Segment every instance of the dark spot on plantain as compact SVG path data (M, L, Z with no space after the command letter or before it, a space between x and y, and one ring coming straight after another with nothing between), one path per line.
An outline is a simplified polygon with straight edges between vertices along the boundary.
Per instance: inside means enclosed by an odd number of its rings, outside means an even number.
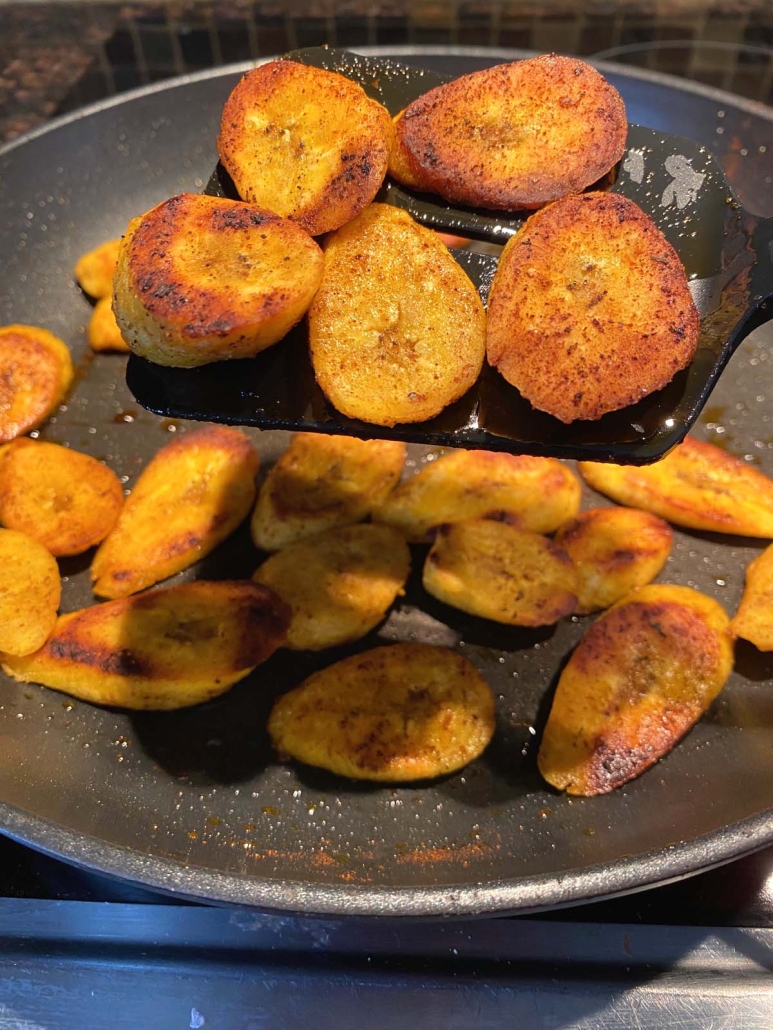
M277 221L277 216L257 209L246 207L238 207L216 208L212 213L211 222L213 231L246 230L262 226L267 222Z
M52 657L73 662L91 667L112 675L133 676L152 675L152 670L128 649L112 651L86 647L76 641L65 638L51 640L49 650Z

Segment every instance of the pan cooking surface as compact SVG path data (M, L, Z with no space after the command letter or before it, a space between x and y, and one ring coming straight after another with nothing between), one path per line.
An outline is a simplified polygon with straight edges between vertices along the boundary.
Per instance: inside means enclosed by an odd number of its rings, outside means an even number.
M441 446L467 446L568 458L646 463L664 454L684 437L700 411L734 349L756 319L770 317L762 305L773 284L773 223L753 219L734 198L718 162L706 147L686 138L631 124L625 153L610 189L631 198L649 214L682 257L702 320L698 349L689 367L676 375L665 388L633 405L595 421L577 421L568 426L534 408L488 364L475 387L434 419L422 423L377 429L380 436ZM317 387L309 357L305 321L294 329L288 340L248 361L215 363L198 369L166 369L139 358L129 360L128 383L139 403L159 414L270 428L293 428L369 436L374 427L340 415ZM334 49L312 48L291 54L295 60L339 71L354 80L394 114L448 76L379 58L369 58ZM390 181L376 198L405 208L420 221L435 228L502 244L522 225L522 218L507 213L460 209L430 195L414 193ZM460 259L485 299L495 268L494 257L467 252ZM207 184L207 192L239 199L227 174L220 166Z
M5 831L76 861L187 895L310 912L426 914L522 910L608 894L704 868L772 840L773 659L741 644L737 669L716 706L677 749L643 777L608 797L571 801L543 787L534 759L556 675L589 620L567 620L553 630L514 630L467 617L423 595L419 583L423 549L416 548L409 592L381 627L355 649L395 640L420 640L458 648L486 675L498 700L498 729L490 750L467 770L434 783L392 788L349 783L322 772L276 762L263 730L273 697L355 647L314 655L278 654L230 693L206 706L184 712L132 715L89 706L43 688L0 681L0 812ZM220 111L237 73L202 77L110 105L0 153L0 320L42 324L70 342L81 373L66 403L40 434L104 459L131 486L147 459L185 426L141 410L125 386L122 356L87 356L84 333L90 307L70 277L80 253L123 230L129 218L176 191L202 189L215 162L214 141ZM773 474L773 427L768 379L773 334L762 328L739 348L717 388L696 432ZM661 581L695 585L733 610L742 590L744 568L764 542L679 532ZM249 575L261 560L244 529L185 577ZM87 556L64 562L63 610L91 604ZM770 123L732 107L726 97L724 124L750 147L771 142ZM265 469L287 444L287 433L250 430ZM654 84L620 75L614 80L630 107L643 106ZM696 127L718 109L714 99L678 92L674 112L690 102ZM433 458L436 450L411 446L408 475ZM471 70L482 62L456 56L441 62L452 74ZM603 501L587 492L586 507Z

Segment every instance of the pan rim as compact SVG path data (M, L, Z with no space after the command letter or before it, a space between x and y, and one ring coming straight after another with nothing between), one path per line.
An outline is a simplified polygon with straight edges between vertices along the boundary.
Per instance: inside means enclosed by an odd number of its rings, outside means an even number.
M426 918L526 914L595 901L678 880L734 860L773 842L773 807L690 840L607 863L513 880L496 879L475 884L400 887L315 883L216 871L160 855L151 855L74 831L0 800L0 833L40 851L83 868L154 889L173 897L281 912L303 912L323 916ZM96 103L49 122L0 146L0 160L25 144L93 115L153 94L238 74L273 58L266 58L202 71L142 87ZM689 92L773 121L773 108L702 84L611 62L594 62L600 70ZM362 55L404 57L438 56L507 59L532 56L532 51L484 47L410 46L377 46L356 48Z
M474 884L392 887L271 879L213 870L157 855L149 855L70 830L0 800L0 833L50 856L95 873L105 874L127 883L143 885L171 897L207 904L232 905L272 912L319 916L418 919L526 915L596 902L674 882L715 868L758 850L773 840L773 808L690 840L677 842L665 850L655 850L625 858L611 865L598 864L557 873L532 876L513 881L493 880ZM313 895L313 910L303 899Z

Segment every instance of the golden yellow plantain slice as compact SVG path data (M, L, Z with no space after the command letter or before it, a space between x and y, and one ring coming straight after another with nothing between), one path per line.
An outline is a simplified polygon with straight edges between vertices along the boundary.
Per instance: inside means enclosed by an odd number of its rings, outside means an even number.
M128 352L129 348L124 340L112 309L112 300L111 295L100 299L95 306L87 328L87 336L90 347L97 352L105 351Z
M576 567L578 575L578 614L586 614L609 607L630 592L651 582L663 568L670 552L673 534L670 526L659 517L637 509L609 507L589 510L581 513L572 521L560 528L554 539L567 553Z
M311 675L301 685L276 701L267 728L279 753L351 778L387 782L418 780L444 775L461 768L483 753L493 734L495 722L493 694L485 680L466 658L447 649L421 644L394 644L352 656Z
M210 425L177 437L159 451L140 475L113 530L96 553L91 568L94 592L100 596L114 598L127 596L181 571L208 554L246 518L255 499L255 478L259 463L258 454L245 434L233 428Z
M346 416L379 425L419 422L433 417L471 388L481 371L485 347L485 312L476 288L436 234L413 221L408 213L390 205L374 204L326 241L324 278L309 312L310 350L316 378L328 399Z
M431 540L431 531L439 525L474 518L506 520L520 529L549 534L578 513L581 499L581 487L578 479L567 466L554 459L481 451L468 451L460 449L446 454L426 466L415 476L403 482L374 513L374 518L399 528L410 542L422 543Z
M589 193L562 199L530 217L503 250L488 300L487 359L534 407L564 422L599 419L604 413L622 408L665 386L694 357L701 323L680 258L649 216L632 201L615 193Z
M388 170L389 175L401 184L413 190L420 191L432 191L432 187L426 184L412 160L411 155L402 140L399 125L404 115L404 110L398 113L393 119L394 132L391 140L389 157Z
M361 521L383 502L399 481L406 455L405 444L398 442L301 433L293 436L289 447L269 472L261 488L251 521L252 538L256 546L267 551L275 551L327 529Z
M73 378L73 368L70 350L63 341L44 329L27 325L13 324L0 328L0 443L10 441L40 425L64 398Z
M361 87L336 73L286 60L269 62L248 72L231 93L224 108L218 145L222 163L231 176L241 197L298 223L312 235L332 231L350 220L373 199L386 174L392 128L390 116L384 107L367 97Z
M590 486L620 503L652 512L674 524L694 529L740 535L773 538L773 480L738 458L708 443L689 437L664 458L650 466L638 467L599 463L578 462L579 471Z
M553 624L576 609L578 582L576 571L567 553L545 536L515 528L505 523L481 519L473 519L439 527L424 566L423 584L428 593L445 603L468 613L504 624L533 627Z
M574 795L604 794L638 776L674 747L708 708L726 682L733 664L733 639L726 614L716 601L687 587L651 585L635 591L604 614L588 629L562 672L538 754L538 769L550 785Z
M324 261L320 248L300 226L260 208L235 201L195 194L182 194L165 201L130 223L121 245L114 282L113 311L124 338L132 351L162 366L192 367L222 360L251 357L280 340L304 315L321 280Z
M731 629L735 635L751 642L761 651L773 651L773 546L772 544L746 567L745 587L737 613L731 621Z
M407 107L396 129L417 173L446 199L468 206L512 210L536 208L571 193L577 193L599 180L620 160L624 152L627 133L625 107L619 93L594 68L579 59L548 54L528 60L498 66L469 74L425 93Z
M52 635L41 649L25 658L2 656L2 669L18 681L40 683L92 703L132 709L165 710L200 704L225 692L267 658L282 644L289 621L289 610L270 590L248 581L198 581L101 604L60 616Z
M121 240L117 237L102 244L81 256L75 267L75 277L84 292L96 299L109 297L112 292L113 280Z
M38 650L45 642L55 625L60 601L61 583L57 562L45 547L27 535L14 530L0 529L0 652L16 655L26 655Z
M332 529L296 543L267 559L254 574L253 579L273 590L292 609L292 618L287 637L287 647L293 650L319 650L359 639L376 626L404 587L410 568L410 553L402 534L386 525L363 524Z
M53 443L21 439L9 446L0 459L0 523L10 529L16 529L34 538L56 556L79 555L104 539L116 523L124 500L123 487L115 473L93 457Z

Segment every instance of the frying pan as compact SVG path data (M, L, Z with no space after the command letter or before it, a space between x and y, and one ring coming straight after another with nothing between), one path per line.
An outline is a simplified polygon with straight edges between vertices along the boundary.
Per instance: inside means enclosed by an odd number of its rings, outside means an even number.
M754 327L773 315L773 304L767 304L773 289L773 220L755 219L734 198L720 166L707 148L691 140L639 125L630 125L625 153L610 189L633 200L653 218L683 260L702 321L698 348L692 362L662 390L596 421L577 421L569 425L535 409L496 371L486 364L477 385L433 420L378 430L378 436L439 446L464 446L548 456L641 464L655 460L681 441L694 423L734 349ZM140 404L159 414L242 425L371 436L375 428L337 413L317 385L309 358L306 325L303 321L282 344L246 361L220 363L197 369L169 369L132 357L128 370L129 386ZM340 72L358 83L393 114L449 77L382 58L357 56L342 50L312 48L288 55L294 60ZM376 199L401 206L427 226L502 244L523 224L521 215L458 208L428 194L415 193L389 180ZM459 251L455 254L485 299L497 264L495 256ZM227 174L219 165L207 186L207 193L239 199Z
M536 772L535 750L558 670L589 622L567 620L553 630L515 630L472 619L423 595L415 572L405 597L376 632L354 647L316 655L279 653L228 694L203 707L175 713L131 714L89 706L43 688L0 680L0 822L5 833L73 862L188 897L310 913L425 916L520 912L609 895L693 873L773 841L773 659L740 645L736 671L715 707L668 757L640 778L608 797L570 800L547 789ZM123 357L87 354L83 333L90 307L70 278L78 255L124 229L129 219L178 190L202 190L216 162L214 142L220 110L243 67L195 76L103 103L0 150L0 320L42 324L70 341L80 372L69 398L40 434L105 459L130 486L152 453L186 427L141 410L125 387ZM483 671L497 696L498 728L492 747L471 768L434 783L387 788L360 785L300 766L278 764L263 730L273 698L320 666L354 650L397 639L455 646ZM604 71L622 92L633 120L724 144L720 159L749 207L765 203L770 167L758 148L773 144L770 113L728 96L667 80L630 76L611 66ZM696 431L773 472L767 377L773 336L765 326L737 349ZM762 542L679 532L662 581L693 584L733 610L741 592L744 566L763 546ZM244 530L184 577L247 575L261 561ZM457 75L518 53L421 51L401 56ZM63 561L65 611L92 603L86 557ZM266 468L287 444L287 433L250 431ZM410 446L410 460L418 469L433 449ZM588 492L585 506L604 502ZM413 552L416 571L424 554Z

